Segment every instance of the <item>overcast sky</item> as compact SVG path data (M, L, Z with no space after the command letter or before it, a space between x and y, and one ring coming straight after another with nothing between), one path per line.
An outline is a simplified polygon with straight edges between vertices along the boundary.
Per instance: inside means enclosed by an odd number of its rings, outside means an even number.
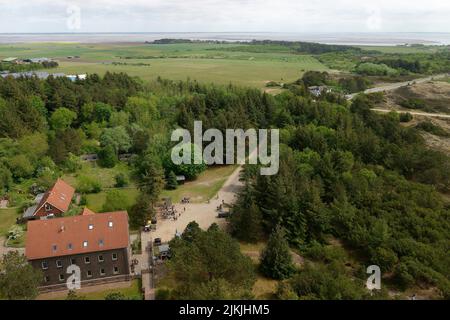
M378 0L374 1L350 0L168 0L71 0L0 0L0 33L30 32L201 32L259 31L264 32L450 32L450 0Z

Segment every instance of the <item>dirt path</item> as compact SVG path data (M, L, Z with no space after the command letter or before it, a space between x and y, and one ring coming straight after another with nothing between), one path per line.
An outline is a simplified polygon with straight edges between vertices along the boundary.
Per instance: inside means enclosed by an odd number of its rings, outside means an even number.
M439 118L450 119L450 115L448 114L430 113L418 112L406 110L383 109L379 108L374 108L370 110L372 110L378 112L387 113L391 112L404 113L409 113L412 115L422 116L429 117Z
M242 184L239 180L240 173L242 168L238 167L229 177L215 197L208 202L204 203L174 204L176 211L182 214L175 221L167 219L163 220L159 218L157 226L157 230L152 232L142 234L142 240L144 244L152 239L161 238L163 242L171 240L177 232L182 232L190 221L196 221L202 229L208 228L211 224L216 223L220 226L224 226L226 220L217 218L217 207L223 202L229 204L234 203L238 191Z
M1 257L5 254L6 254L11 251L19 251L19 252L24 254L25 253L25 249L23 248L17 248L7 247L5 246L6 240L6 238L4 237L0 237L0 257Z
M407 86L411 84L416 84L423 83L434 80L439 79L441 79L449 76L449 74L439 74L433 76L402 82L387 84L365 90L363 93L367 94L379 92L390 91L396 90L396 89ZM346 96L347 100L351 100L359 94L362 92L358 92L358 93L351 94Z
M223 203L228 204L232 204L236 201L237 193L244 184L239 180L242 166L235 169L215 196L208 202L201 203L179 204L181 203L174 204L176 211L182 215L175 220L164 220L160 219L158 222L156 231L146 233L142 233L142 242L145 243L159 237L163 242L171 240L177 232L183 232L187 225L192 221L196 221L202 229L208 228L211 224L216 223L223 228L226 223L225 219L221 219L217 218L217 207ZM250 156L252 157L256 155L257 151L255 149Z

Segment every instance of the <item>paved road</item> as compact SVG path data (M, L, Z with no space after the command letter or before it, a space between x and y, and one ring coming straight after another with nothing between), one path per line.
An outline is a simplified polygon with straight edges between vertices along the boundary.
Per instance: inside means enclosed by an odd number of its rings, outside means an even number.
M407 86L414 83L417 84L423 83L434 80L439 79L441 79L449 76L449 74L439 74L433 76L402 82L387 84L365 90L364 93L367 93L365 94L380 92L396 90L396 89ZM345 97L349 100L351 100L359 94L361 93L359 92L360 93L356 93L348 95Z

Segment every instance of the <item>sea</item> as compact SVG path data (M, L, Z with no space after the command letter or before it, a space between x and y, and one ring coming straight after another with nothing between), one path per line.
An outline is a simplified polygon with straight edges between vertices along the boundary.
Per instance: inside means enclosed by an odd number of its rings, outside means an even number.
M417 44L430 45L450 45L450 33L428 33L424 32L406 33L298 33L260 32L140 32L138 33L0 33L0 43L4 44L13 43L56 42L93 43L136 43L149 42L160 39L167 38L176 39L207 40L231 42L237 41L268 40L299 41L312 42L327 44L371 46L392 46Z

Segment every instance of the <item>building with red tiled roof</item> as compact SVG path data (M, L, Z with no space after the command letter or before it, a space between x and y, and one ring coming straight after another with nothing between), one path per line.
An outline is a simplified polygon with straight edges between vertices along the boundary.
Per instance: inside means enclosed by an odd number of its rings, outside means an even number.
M44 194L38 198L37 204L27 209L24 214L23 218L28 220L32 219L36 219L52 215L57 216L62 214L68 210L75 192L74 188L62 180L58 179L51 189Z
M86 207L85 207L82 212L81 215L91 215L96 213L94 212Z
M88 209L90 214L51 219L28 221L25 254L32 266L42 271L44 275L43 287L65 288L65 283L70 274L66 272L68 266L73 265L80 267L81 283L122 281L129 277L130 271L130 247L128 215L126 211L103 213L95 213Z

